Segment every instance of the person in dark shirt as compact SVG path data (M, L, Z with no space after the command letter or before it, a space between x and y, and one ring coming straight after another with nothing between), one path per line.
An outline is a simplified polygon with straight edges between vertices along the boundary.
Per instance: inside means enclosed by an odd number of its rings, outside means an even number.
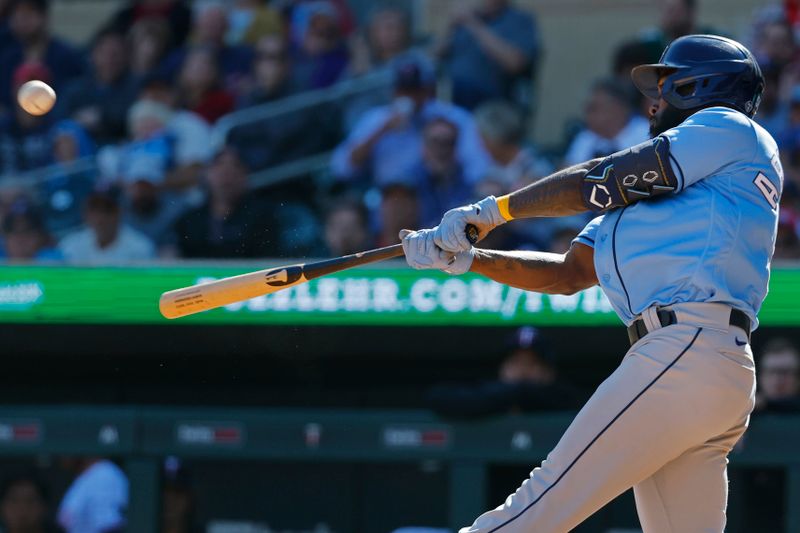
M6 48L14 43L14 38L11 33L9 26L10 13L10 9L12 5L12 0L0 0L0 50L5 50Z
M369 213L367 207L358 197L341 196L333 199L327 209L324 222L324 236L327 256L334 257L352 254L373 248L373 237L369 230Z
M456 154L459 131L457 125L443 117L435 117L424 126L423 131L421 163L409 175L411 183L417 187L420 205L421 227L431 227L438 222L442 214L450 209L469 202L472 197L472 189L465 176L462 164Z
M0 51L0 104L9 110L13 107L15 92L12 81L13 74L21 64L29 62L38 62L44 64L51 73L50 84L58 94L69 81L82 75L86 66L83 56L76 50L65 42L51 35L49 29L49 0L16 0L12 7L10 18L10 30L16 42Z
M181 256L187 258L249 258L279 256L281 251L281 230L271 204L254 196L248 189L247 177L248 170L236 149L229 146L219 152L211 163L207 176L208 198L203 205L184 214L176 223L177 246Z
M497 379L472 386L446 384L433 387L427 395L429 407L441 415L453 417L473 417L522 411L552 411L578 408L585 400L584 395L574 387L559 380L553 360L554 355L547 342L536 328L522 326L509 339L509 351L500 366Z
M127 33L136 23L148 20L165 21L171 30L169 47L176 47L181 45L185 42L190 31L192 12L184 0L129 0L127 5L115 13L107 25L123 33Z
M234 127L228 134L228 142L238 148L250 167L255 171L324 152L332 148L340 137L337 105L324 103L282 113L268 118L243 123ZM239 103L240 109L275 101L295 93L300 89L294 78L292 59L285 41L279 36L270 35L262 38L257 44L254 65L254 87Z
M234 93L240 92L245 80L249 73L253 60L253 51L251 47L243 45L230 45L225 40L228 29L228 9L224 4L211 3L206 5L200 4L194 10L193 25L189 41L191 45L181 47L172 52L166 59L162 68L162 72L174 72L180 69L186 58L193 48L202 47L213 51L219 66L221 83L225 89Z
M436 54L443 59L453 85L453 103L471 110L488 100L503 99L512 101L524 108L529 107L532 81L540 51L539 33L534 15L512 7L511 0L482 0L477 11L465 6L466 2L457 2L458 10L453 13L447 35L437 47Z
M20 202L13 206L10 213L5 216L2 226L2 231L4 246L0 247L0 260L16 262L45 261L58 261L63 259L62 255L53 245L53 241L46 229L41 215L29 203Z
M130 66L131 75L138 80L145 80L156 75L168 77L172 82L175 72L164 72L166 59L171 53L170 44L172 40L172 31L168 24L163 20L155 18L153 19L143 19L135 23L126 33L129 43L128 59Z
M250 91L240 99L237 107L241 109L258 105L284 98L296 92L297 88L291 76L292 72L290 56L287 43L280 35L268 35L260 39L255 47L256 53L252 71L253 85Z
M293 61L298 82L304 90L319 89L329 86L339 81L348 65L349 55L347 47L341 33L337 9L332 2L325 0L319 0L300 5L299 9L304 12L302 17L297 17L303 21L299 33L302 37L294 51Z
M64 117L72 118L84 127L100 145L122 140L126 133L126 118L128 109L136 98L137 88L136 80L130 75L128 68L128 56L125 36L113 30L103 30L96 35L92 44L91 57L92 70L90 74L70 83L58 100L57 113Z
M800 413L800 351L787 339L777 338L771 340L764 348L759 360L758 377L759 390L756 396L756 404L755 411L760 412L785 413Z
M194 112L201 116L210 124L214 124L217 120L234 109L235 99L232 93L226 90L222 83L219 61L214 50L207 47L196 47L188 51L180 71L177 83L181 103L183 108Z

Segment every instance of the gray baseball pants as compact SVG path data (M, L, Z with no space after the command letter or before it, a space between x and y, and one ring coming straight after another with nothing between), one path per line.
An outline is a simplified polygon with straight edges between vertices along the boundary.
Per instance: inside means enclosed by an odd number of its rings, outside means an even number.
M613 374L604 381L578 414L549 456L501 506L478 517L472 526L461 529L459 533L562 533L570 530L614 498L633 486L637 510L644 533L721 533L725 529L727 497L727 455L746 429L755 397L755 367L745 331L729 324L730 307L711 303L687 303L671 306L679 323L661 328L652 308L643 313L649 333L633 345Z

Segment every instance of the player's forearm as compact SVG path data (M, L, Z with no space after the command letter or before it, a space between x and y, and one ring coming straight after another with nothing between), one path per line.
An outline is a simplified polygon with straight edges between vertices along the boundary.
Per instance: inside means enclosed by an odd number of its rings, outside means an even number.
M470 270L498 282L525 290L551 294L571 294L582 288L577 286L576 280L570 275L565 264L565 255L552 253L529 251L512 251L514 252L475 249L474 259Z
M512 218L546 217L565 216L584 212L588 210L584 203L581 186L586 173L601 161L597 159L564 169L544 178L508 195L508 211Z

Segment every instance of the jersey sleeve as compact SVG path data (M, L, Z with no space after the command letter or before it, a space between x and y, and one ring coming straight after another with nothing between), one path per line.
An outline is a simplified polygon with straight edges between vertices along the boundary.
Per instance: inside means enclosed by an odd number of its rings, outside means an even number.
M725 167L742 160L749 161L755 156L758 144L757 136L750 120L743 114L728 108L714 107L699 111L680 125L663 133L670 141L670 159L672 168L678 179L678 192L705 178L724 171Z
M595 244L595 237L599 227L604 217L602 214L601 216L597 217L590 221L578 235L572 240L572 244L579 243L594 248Z

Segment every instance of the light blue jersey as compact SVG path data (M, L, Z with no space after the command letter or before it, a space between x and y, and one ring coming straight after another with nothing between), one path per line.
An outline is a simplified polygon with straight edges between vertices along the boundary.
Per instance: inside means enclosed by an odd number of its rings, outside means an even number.
M745 312L757 327L756 316L767 293L770 265L776 238L779 200L783 184L783 174L776 143L764 129L740 112L721 106L699 111L681 124L663 134L669 138L672 167L679 181L679 191L613 210L591 221L575 240L594 248L594 263L599 283L619 316L629 326L642 311L653 305L663 306L681 302L711 302L724 303Z

